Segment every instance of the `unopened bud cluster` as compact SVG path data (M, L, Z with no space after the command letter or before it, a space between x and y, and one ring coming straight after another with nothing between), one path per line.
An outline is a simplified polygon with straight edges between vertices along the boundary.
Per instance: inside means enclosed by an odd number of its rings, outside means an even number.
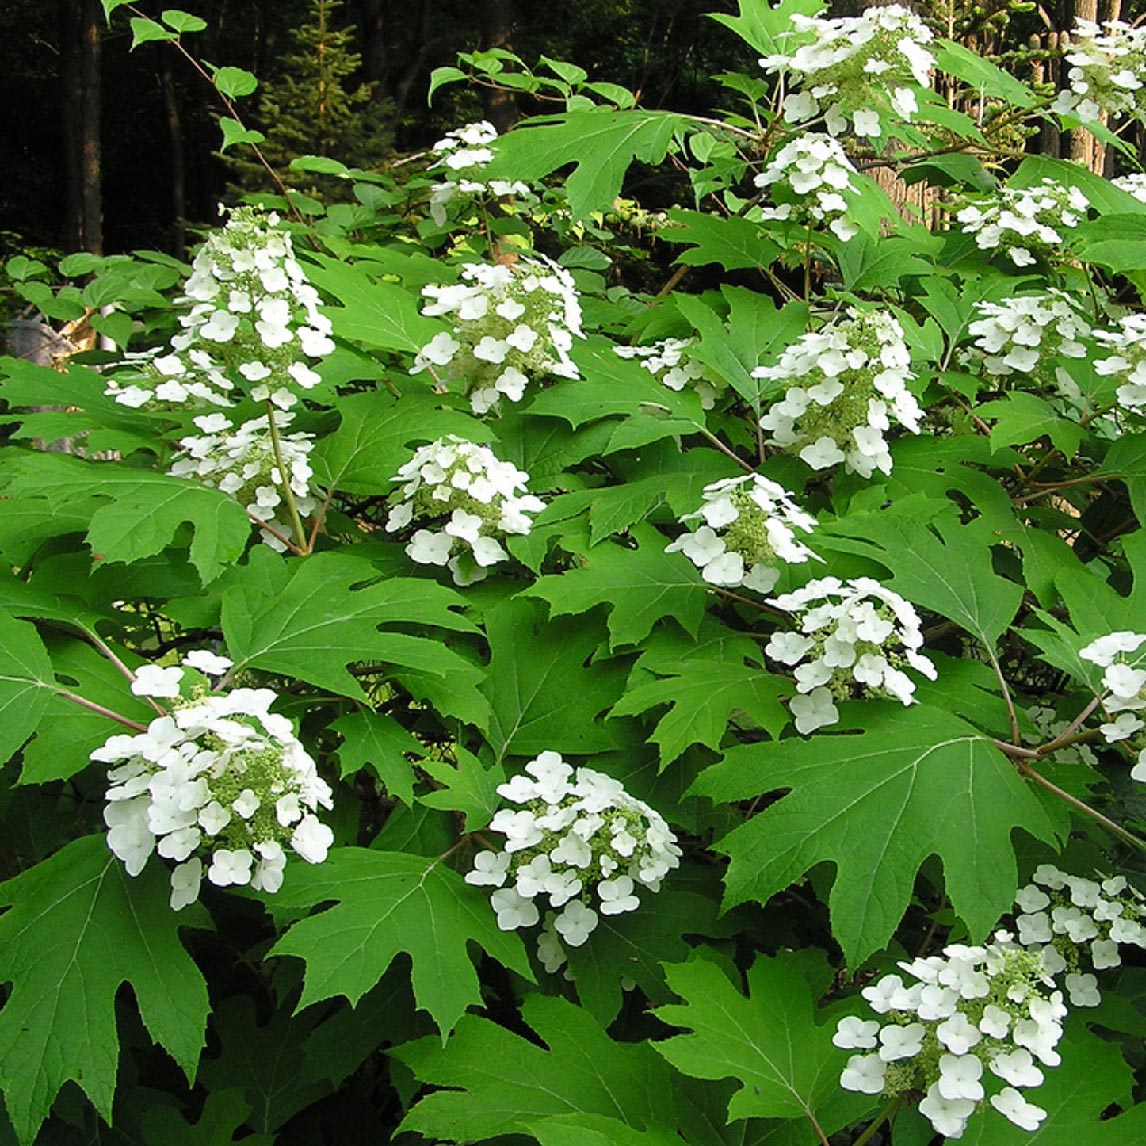
M849 119L856 135L878 137L881 133L880 115L890 113L907 121L919 109L912 84L928 88L934 57L926 46L933 39L931 31L919 17L900 5L867 8L859 17L825 18L791 14L791 28L798 38L812 37L793 52L760 59L767 72L780 72L797 91L787 95L783 105L784 117L790 123L802 123L823 114L829 134L838 135L847 129Z
M1082 658L1102 668L1103 708L1111 719L1099 728L1108 744L1124 742L1137 754L1137 760L1131 772L1132 779L1146 781L1146 737L1141 735L1146 726L1141 714L1146 708L1146 646L1146 635L1125 631L1117 631L1092 642L1079 652Z
M868 479L874 472L891 473L892 461L885 435L894 423L918 434L923 411L906 384L911 378L909 353L900 324L891 314L849 309L846 316L805 335L784 350L777 365L757 368L753 376L780 383L797 380L760 420L769 444L794 453L817 471L841 464Z
M666 552L682 552L701 570L704 581L716 585L747 588L763 593L772 591L780 577L780 564L799 564L818 557L797 536L797 532L812 533L817 521L797 506L790 493L777 483L760 474L721 480L703 488L703 505L698 511L685 515L683 520L703 522L695 531L683 535L666 547Z
M501 543L506 536L529 534L533 522L530 515L544 509L544 501L526 491L530 475L501 460L488 448L452 435L419 448L411 459L400 468L392 480L403 482L385 522L389 532L405 531L411 525L444 521L440 529L417 528L406 547L407 555L417 563L449 567L456 583L464 585L483 578L488 567L509 558Z
M474 412L485 413L502 401L520 402L529 382L546 375L575 379L580 373L569 355L575 337L581 337L581 309L573 279L565 269L543 257L518 259L513 266L473 263L461 267L461 284L424 286L422 314L452 320L452 332L437 335L416 355L413 373L432 368L435 377L467 394Z
M1014 374L1034 374L1054 356L1075 359L1086 357L1086 348L1080 340L1091 335L1091 328L1065 292L1052 288L1045 293L1003 299L997 303L983 302L976 304L975 313L979 316L968 325L968 332L975 340L973 348L963 354L964 365L978 365L990 375L1004 377Z
M444 226L447 220L447 206L455 200L469 196L490 196L496 198L504 198L514 195L533 198L531 190L525 183L502 180L483 181L459 175L486 166L493 158L491 147L498 135L495 127L487 121L479 121L448 132L443 139L434 144L432 152L440 157L430 168L445 169L448 178L431 188L429 203L430 214L437 225Z
M841 146L833 137L821 133L807 132L784 145L766 168L753 179L757 187L770 189L777 206L758 210L758 217L763 220L791 220L801 223L826 225L840 240L847 241L859 232L859 227L848 215L854 204L854 196L858 189L851 179L857 172Z
M141 735L113 735L90 758L111 765L105 812L109 846L133 877L139 874L154 851L176 865L171 874L171 905L176 911L197 900L203 876L219 887L244 884L271 894L282 885L288 847L310 864L324 861L334 835L315 815L319 807L331 808L331 791L285 717L269 711L277 696L273 690L241 688L211 694L206 687L205 675L222 675L231 665L227 659L201 650L187 655L181 667L144 666L131 686L136 694L173 700L169 714L156 717ZM189 682L191 697L180 696Z
M1124 115L1146 122L1146 29L1131 26L1121 21L1108 21L1101 25L1078 17L1071 33L1071 45L1067 55L1069 88L1059 93L1051 109L1061 114L1072 114L1087 122L1097 121L1103 112L1116 116Z
M964 232L974 236L976 244L982 251L1003 251L1015 266L1022 268L1035 265L1039 254L1049 259L1059 254L1069 232L1085 220L1090 203L1082 191L1045 178L1036 186L1025 188L1005 187L962 208L956 216Z
M697 393L704 409L713 409L719 389L724 382L707 366L689 353L695 345L696 339L667 338L647 346L615 346L614 351L619 357L639 360L642 366L668 389L678 393L689 388Z
M915 683L903 669L907 666L934 681L937 672L932 662L919 652L924 643L917 612L907 600L870 577L844 581L830 577L812 581L802 588L769 600L775 607L798 615L798 631L778 631L771 636L764 652L775 661L793 668L797 694L789 703L797 730L804 735L838 720L836 701L862 696L893 698L908 706L914 699Z
M1015 900L1018 911L1015 918L1018 943L1041 956L1044 968L1052 975L1065 974L1064 981L1072 1006L1097 1006L1101 1000L1096 976L1091 972L1121 966L1120 944L1146 948L1146 901L1122 876L1095 880L1070 875L1049 864L1042 864L1034 871L1031 882L1019 890Z
M494 887L490 902L502 931L532 926L542 921L542 909L547 907L538 945L539 957L548 971L556 971L566 959L562 944L582 946L599 923L599 917L623 914L641 906L636 890L658 891L665 874L679 866L680 849L663 818L644 802L628 794L619 780L585 767L574 769L556 752L546 751L527 764L524 771L496 790L517 809L503 809L495 815L489 827L506 838L502 849L478 853L465 880L470 884Z
M182 451L173 462L169 472L176 476L194 476L203 482L235 497L250 515L271 528L262 532L263 541L280 552L286 548L279 536L291 533L291 523L285 519L283 488L288 484L294 496L296 508L301 517L306 518L317 508L317 501L309 492L312 473L309 456L314 444L312 435L277 433L277 451L267 415L248 420L235 428L222 413L197 416L193 421L202 434L186 436L179 441ZM275 415L276 431L289 425L293 415L288 412Z
M879 1019L841 1019L832 1042L839 1048L865 1052L851 1056L839 1080L844 1089L893 1097L912 1092L924 1094L918 1108L939 1134L958 1139L974 1112L987 1102L1018 1127L1035 1131L1047 1112L1026 1100L1019 1090L1040 1086L1044 1076L1038 1064L1052 1068L1061 1062L1056 1048L1067 1009L1037 954L1014 944L1008 932L997 932L993 943L982 946L950 945L942 954L898 964L912 982L897 974L887 975L861 993Z

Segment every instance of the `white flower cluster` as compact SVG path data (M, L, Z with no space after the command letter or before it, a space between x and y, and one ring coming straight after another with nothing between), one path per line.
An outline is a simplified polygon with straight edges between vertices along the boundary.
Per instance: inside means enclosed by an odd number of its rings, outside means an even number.
M283 465L280 469L267 414L247 421L235 428L225 414L198 415L193 421L202 434L186 436L179 441L183 451L175 457L169 472L175 476L191 476L236 498L249 513L274 531L263 530L262 540L280 552L286 547L276 534L290 534L291 524L278 519L278 513L283 509L283 485L289 483L300 517L306 518L317 508L317 500L308 492L312 471L309 458L313 445L312 436L304 433L288 434L278 433L279 447ZM289 425L294 415L280 412L275 418L276 431Z
M106 391L124 406L140 407L156 401L168 404L231 407L237 388L256 401L270 399L283 410L297 403L297 390L310 390L321 381L312 364L334 351L330 320L318 312L319 297L293 255L290 234L277 229L278 217L243 207L233 209L224 228L213 232L195 257L182 301L191 305L180 321L185 330L173 337L167 352L133 360L136 380L125 387L113 380Z
M849 307L846 317L805 335L784 350L777 365L754 369L754 377L783 382L801 379L759 420L770 444L793 451L813 469L820 470L841 463L866 479L878 470L887 475L893 467L884 434L894 422L917 434L922 411L906 384L911 378L909 353L900 324L894 316L883 312L862 312Z
M1046 293L1002 299L999 303L981 302L976 305L977 319L969 324L968 333L975 338L974 348L965 354L963 360L966 364L979 364L992 376L1008 376L1014 373L1034 374L1043 362L1055 356L1084 358L1087 350L1080 340L1091 335L1091 327L1075 307L1067 293L1051 287Z
M464 585L484 578L487 567L509 558L498 538L528 534L533 524L529 515L545 508L543 500L526 492L530 475L501 460L488 448L452 435L419 448L411 459L400 468L392 480L404 482L387 517L386 530L397 532L416 522L447 519L440 530L417 528L405 549L414 562L449 567L457 584Z
M1076 187L1068 187L1046 178L1039 185L1027 188L1000 188L989 198L983 198L964 207L956 215L965 233L974 235L977 247L985 251L999 250L1006 253L1015 266L1022 268L1035 265L1039 254L1049 257L1065 242L1064 232L1077 227L1085 218L1091 203Z
M855 135L878 137L881 133L880 114L890 112L908 121L918 108L915 92L908 85L929 86L934 57L927 47L933 33L919 17L900 5L867 8L860 16L831 19L791 15L793 31L812 34L815 38L792 53L760 59L766 71L789 74L800 90L784 99L784 117L790 123L801 123L823 114L828 132L835 136L845 131L850 118Z
M431 188L429 206L431 217L438 226L444 226L447 219L447 205L459 197L470 195L490 195L496 198L504 198L513 195L534 198L531 189L525 183L502 180L483 181L465 177L459 177L459 173L484 166L494 157L490 145L499 137L495 127L487 121L479 121L448 132L445 137L433 145L433 153L442 157L430 168L446 168L448 178Z
M1071 34L1071 49L1067 54L1069 88L1060 92L1051 109L1059 114L1072 114L1087 122L1097 121L1103 111L1115 115L1126 115L1146 121L1146 29L1131 26L1121 21L1107 21L1102 26L1079 17Z
M477 166L483 166L492 160L493 154L490 145L499 137L496 129L490 122L482 120L468 124L460 128L448 131L444 137L433 145L433 152L441 157L435 166L443 165L452 170L457 171Z
M861 993L880 1020L842 1018L832 1041L839 1048L867 1052L850 1056L839 1081L844 1089L892 1097L912 1091L925 1093L918 1110L947 1138L960 1138L972 1114L986 1101L1015 1125L1033 1132L1044 1119L1047 1112L1026 1100L1018 1089L1040 1086L1044 1076L1036 1062L1052 1068L1061 1062L1057 1049L1067 1008L1036 954L1017 946L1008 932L997 932L993 943L981 946L950 945L939 955L898 964L913 981L909 984L898 974L887 975Z
M688 353L697 340L691 339L666 338L648 346L615 346L614 351L619 357L637 360L668 389L678 393L688 388L697 392L704 410L712 409L723 381L708 367Z
M1104 711L1113 718L1099 728L1108 744L1127 741L1138 756L1131 773L1131 778L1146 782L1146 737L1139 735L1146 726L1140 714L1146 709L1146 667L1139 667L1146 659L1146 635L1125 631L1117 631L1092 642L1080 651L1080 656L1104 669L1102 684L1104 691L1102 702Z
M536 900L547 900L548 908L538 943L539 956L548 971L556 971L566 959L562 944L581 946L599 923L599 915L617 915L639 908L638 887L656 892L665 874L679 866L680 849L663 818L644 802L629 795L621 783L608 775L583 767L574 770L557 752L545 751L525 766L525 773L498 787L498 792L518 808L498 811L489 827L506 837L502 850L479 852L465 882L495 888L490 901L502 931L532 926L542 919Z
M814 517L800 509L789 492L773 480L757 474L717 481L703 488L703 506L697 511L683 516L685 521L702 520L703 524L666 546L666 552L682 552L701 570L704 581L720 586L741 586L763 593L771 592L780 577L779 563L798 564L818 557L797 537L797 530L810 534L817 524Z
M1146 948L1146 900L1121 876L1098 881L1070 875L1046 863L1034 870L1032 881L1016 893L1017 942L1041 956L1045 971L1053 975L1065 973L1064 981L1072 1006L1097 1006L1101 1000L1096 976L1082 969L1087 965L1095 971L1121 966L1120 943Z
M934 680L937 672L932 662L918 651L924 643L918 615L911 603L868 576L845 581L829 577L809 582L804 588L770 599L769 603L786 612L800 613L799 632L779 631L772 635L764 651L774 660L794 668L797 695L788 702L798 731L803 735L839 720L835 701L859 695L894 698L906 706L914 701L915 682L902 670L905 665Z
M1116 394L1119 405L1129 412L1140 415L1146 414L1146 314L1135 313L1119 318L1119 330L1094 330L1094 338L1111 352L1109 356L1095 360L1093 366L1096 374L1114 377L1120 381Z
M474 412L483 413L497 406L502 398L518 403L533 376L547 374L576 379L580 373L569 355L575 337L581 337L581 309L573 279L566 269L541 256L520 259L513 265L469 263L460 270L463 282L453 285L427 285L422 291L428 302L422 307L422 314L453 319L452 333L441 333L420 349L411 372L433 369L436 378L455 383L468 395Z
M1132 173L1111 179L1112 184L1131 195L1140 202L1146 203L1146 173Z
M109 846L132 876L138 875L153 852L177 864L171 874L171 905L176 911L197 900L203 875L216 886L248 885L271 894L282 885L287 845L310 864L324 861L334 833L314 815L319 807L331 808L331 792L285 717L269 711L277 696L272 690L243 688L209 694L201 675L189 699L179 699L186 668L149 666L139 669L132 687L136 694L174 699L170 714L153 719L144 734L111 736L90 758L111 765L105 812ZM182 664L200 674L223 675L231 661L202 650L189 654Z
M847 195L856 193L858 189L851 179L857 172L841 146L833 137L820 133L808 132L788 142L754 180L755 186L781 191L779 206L759 210L761 220L789 220L825 224L842 241L850 240L860 228L848 215L850 207Z

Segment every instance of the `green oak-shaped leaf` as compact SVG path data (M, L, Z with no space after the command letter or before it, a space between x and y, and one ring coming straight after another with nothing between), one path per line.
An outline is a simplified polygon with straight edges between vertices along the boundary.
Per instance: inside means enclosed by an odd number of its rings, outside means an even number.
M307 908L328 902L335 905L295 923L270 951L274 955L294 955L306 961L306 977L300 1006L342 995L354 1003L376 985L399 952L410 954L415 999L445 1034L454 1028L469 1005L481 1003L479 984L468 947L471 942L532 982L533 975L518 935L499 931L487 894L464 883L462 877L435 858L354 848L337 848L318 866L293 865L288 881L268 905L271 910Z
M543 607L529 600L511 599L486 612L486 627L490 650L490 663L484 688L492 709L488 738L499 762L509 755L533 755L546 750L585 755L615 747L615 738L606 721L597 718L616 701L624 686L624 672L617 665L587 663L603 642L604 633L602 625L564 618L544 623L540 618Z
M11 908L0 919L0 983L11 982L11 994L0 1013L0 1087L13 1125L21 1142L31 1143L62 1085L71 1080L81 1087L105 1121L111 1122L118 1058L115 1004L120 985L130 983L146 1027L192 1082L203 1043L209 1001L203 977L178 939L179 926L194 922L194 914L177 915L169 907L170 888L162 864L151 863L133 880L109 851L102 834L77 839L46 860L0 886L0 905Z
M353 662L380 662L449 680L452 691L472 705L481 701L473 689L482 672L441 640L381 627L414 624L468 632L474 626L452 610L465 602L458 593L430 579L393 577L381 580L369 562L337 553L319 553L297 562L285 562L262 547L224 593L222 623L229 651L238 669L250 665L294 677L358 700L366 696L346 666Z
M691 1031L652 1045L683 1074L710 1080L732 1078L741 1084L728 1104L728 1121L755 1117L808 1120L808 1142L816 1142L815 1124L829 1135L862 1115L872 1104L871 1098L842 1091L838 1078L845 1059L830 1041L835 1028L834 1009L817 1013L809 981L825 962L822 952L810 951L758 957L747 975L749 995L746 999L717 965L703 959L664 968L670 988L686 1002L657 1007L657 1016L669 1024Z
M756 667L701 660L686 663L680 675L638 685L628 690L611 712L615 715L632 715L668 704L669 708L660 719L650 738L659 746L661 767L668 765L693 744L701 744L717 750L734 712L744 713L755 724L766 728L775 738L789 721L788 711L779 703L779 696L792 692L790 682L771 675Z
M241 555L251 537L252 525L242 507L231 496L189 480L151 471L87 461L57 453L28 453L13 463L12 494L43 497L47 511L66 508L78 501L94 497L102 501L91 517L86 539L97 561L129 564L154 555L175 543L185 523L191 527L189 558L206 585Z
M414 774L412 764L406 758L407 754L420 757L425 755L425 746L388 714L365 709L342 717L331 723L331 728L342 736L343 742L338 751L342 778L368 767L385 786L387 792L409 806L413 801Z
M612 1040L585 1010L555 996L528 995L522 1006L522 1018L544 1042L544 1047L481 1017L465 1015L446 1044L435 1038L425 1038L396 1048L391 1054L408 1066L423 1083L447 1089L433 1091L412 1107L401 1126L438 1142L475 1142L509 1133L529 1133L534 1120L559 1115L597 1115L643 1131L672 1125L673 1098L670 1069L647 1043L622 1043Z
M998 540L981 521L964 525L950 511L950 504L919 496L896 508L896 513L853 514L823 531L821 546L868 556L884 565L893 576L884 583L916 604L950 619L991 648L1015 616L1022 599L1023 587L1000 576L992 568L991 546Z
M726 878L728 904L762 901L801 878L816 864L831 862L836 870L829 901L832 930L851 967L885 946L906 911L919 867L932 854L943 862L946 889L954 908L976 938L983 936L1011 906L1018 882L1011 834L1017 828L1050 843L1055 833L1044 809L991 739L952 714L920 704L905 708L893 702L865 701L843 706L843 720L860 731L736 747L698 778L692 790L724 803L788 789L788 793L724 837L715 848L732 859Z
M457 745L454 750L455 762L427 758L419 761L419 767L443 787L418 795L418 800L428 807L461 813L466 831L479 830L488 824L502 801L496 789L506 780L504 768L496 762L487 768L476 756Z
M438 333L446 329L440 322L421 314L421 305L417 293L371 272L370 263L347 264L326 256L311 255L316 265L308 265L307 276L312 283L338 300L343 306L324 308L330 318L336 335L362 344L370 348L415 354Z
M51 660L35 627L0 612L0 762L6 762L37 728L52 697L55 681Z
M620 190L625 173L634 160L655 164L663 160L675 133L686 125L683 117L666 111L638 109L623 111L600 107L569 112L556 123L524 128L499 139L495 157L483 170L483 178L535 181L568 164L576 164L565 184L574 221L584 219L590 212L611 206Z
M637 643L647 636L662 617L673 617L691 634L695 634L703 617L708 591L695 566L682 555L665 553L666 539L649 525L638 525L630 531L637 547L606 541L585 552L580 567L542 578L521 595L539 597L549 602L553 616L582 614L602 604L610 608L608 621L611 647Z

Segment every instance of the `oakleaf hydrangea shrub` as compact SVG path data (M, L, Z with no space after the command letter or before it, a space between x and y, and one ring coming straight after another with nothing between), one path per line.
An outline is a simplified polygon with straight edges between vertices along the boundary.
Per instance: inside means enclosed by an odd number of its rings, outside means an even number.
M546 906L544 924L538 943L538 954L547 970L556 971L566 959L561 944L583 946L599 923L600 915L619 915L640 908L639 888L655 893L666 875L679 866L680 851L674 834L659 813L627 792L619 780L587 767L572 768L557 752L544 751L525 766L525 775L517 775L496 790L516 808L499 810L489 827L506 838L499 851L485 850L475 856L473 869L465 876L467 883L495 888L490 901L500 929L509 930L537 925Z
M154 853L174 863L171 875L171 907L178 910L197 900L203 877L216 886L247 885L270 894L281 888L289 849L309 863L322 863L333 840L333 832L317 818L317 809L332 807L332 792L286 718L270 711L278 696L271 688L241 688L212 692L191 677L191 696L179 695L188 673L181 667L144 666L137 674L132 690L139 695L169 699L169 712L152 720L144 733L112 736L90 758L111 765L104 815L109 847L135 877ZM204 674L221 675L231 666L227 659L204 651L189 654L183 664Z
M839 464L867 479L878 471L888 475L893 465L885 435L895 424L918 434L923 411L906 384L911 380L910 355L899 321L889 313L848 308L846 314L803 336L785 349L775 365L755 368L754 376L781 385L794 382L760 419L760 427L768 433L767 443L794 453L815 470L823 470Z
M422 314L451 320L453 332L439 334L420 349L413 366L414 374L428 369L443 386L456 388L468 396L475 413L484 413L499 406L502 399L520 403L527 385L547 376L576 379L580 372L569 355L575 338L582 337L580 303L571 274L555 263L540 256L518 258L512 265L471 263L461 267L461 284L424 286Z
M700 570L705 581L719 586L741 586L763 593L772 591L780 577L780 564L801 564L818 556L799 538L797 531L811 534L816 524L814 517L799 508L786 489L759 473L715 482L703 488L704 505L696 512L684 515L683 520L704 522L668 545L665 552L683 552Z
M1134 615L1144 576L1139 322L1145 265L1130 199L1078 165L1035 153L1051 92L1027 93L1005 28L993 63L942 41L902 7L835 21L804 0L745 0L713 35L745 35L768 69L725 79L726 114L680 114L551 59L534 75L507 50L461 59L476 80L531 93L508 139L474 123L379 171L343 170L344 203L289 195L289 224L245 209L218 223L173 311L155 293L181 274L164 256L73 256L65 264L87 281L57 290L32 259L9 260L6 287L62 322L90 308L92 328L132 354L102 350L57 371L0 360L4 438L0 703L0 1139L176 1141L183 1126L283 1143L344 1140L346 1110L378 1140L554 1139L551 1109L590 1111L599 1139L712 1142L760 1136L847 1146L929 1134L1135 1140L1142 1074L1132 1002L1142 947L1143 638ZM265 1094L251 1032L304 1069L298 1086ZM900 217L879 185L885 172L957 206ZM774 1078L749 1044L778 998L785 1014L765 1032ZM163 11L134 31L166 37L186 14ZM63 432L80 444L71 457L37 446Z
M1026 1099L1019 1090L1039 1087L1045 1078L1039 1065L1053 1068L1061 1062L1057 1049L1067 1008L1037 954L1022 949L1007 932L997 932L994 941L983 946L949 945L941 954L898 963L909 979L897 974L886 975L860 992L878 1019L845 1018L839 1022L833 1041L837 1047L865 1052L850 1057L839 1079L845 1089L892 1097L914 1091L925 1095L918 1107L939 1134L958 1139L974 1112L987 1102L1017 1126L1032 1131L1047 1117L1046 1111Z
M334 350L330 319L318 311L319 296L295 258L290 234L279 228L279 216L236 207L220 230L212 232L194 259L192 273L184 285L182 332L173 337L167 350L135 363L137 371L127 385L112 377L107 391L122 405L137 407L152 404L230 407L243 394L255 401L272 400L277 407L288 409L322 381L315 367Z
M913 702L916 684L903 669L910 668L933 680L938 676L934 664L920 652L924 639L918 614L910 602L872 578L864 577L846 581L829 576L811 581L804 587L769 600L771 606L798 615L797 631L775 631L764 648L769 658L792 669L797 692L788 703L798 731L804 734L839 720L836 702L858 696L888 697L907 705Z
M1060 258L1072 232L1086 219L1090 204L1085 194L1076 187L1064 185L1045 178L1033 187L1002 187L989 196L976 199L958 211L955 217L966 234L973 235L977 246L983 251L1004 253L1017 268L1034 267L1040 257L1048 261Z
M934 37L924 21L901 5L867 8L859 17L808 17L795 12L791 18L793 32L808 40L791 53L773 55L759 61L768 73L781 73L794 90L784 99L783 112L787 123L805 123L822 116L828 132L834 136L846 131L849 121L856 136L881 136L881 115L909 121L919 107L912 84L928 88L934 58L927 46Z
M1068 75L1069 87L1058 95L1052 106L1059 114L1072 114L1084 121L1097 121L1103 113L1142 120L1146 114L1146 96L1142 93L1146 80L1146 31L1121 21L1107 21L1101 25L1078 17L1071 33L1071 45L1065 59L1070 66Z
M452 435L419 448L392 478L403 483L385 520L389 532L406 531L417 525L406 547L406 554L416 563L449 567L457 584L467 584L484 577L489 567L510 559L501 542L508 536L529 534L533 515L545 507L543 500L527 492L529 475L495 456L492 450ZM440 530L425 526L445 520Z

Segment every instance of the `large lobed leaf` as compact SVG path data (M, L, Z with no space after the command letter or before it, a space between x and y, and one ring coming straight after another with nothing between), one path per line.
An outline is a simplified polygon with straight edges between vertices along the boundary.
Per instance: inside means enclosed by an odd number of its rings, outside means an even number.
M11 493L43 499L44 513L66 510L76 502L95 497L101 500L90 519L86 538L96 560L108 563L130 563L155 555L174 543L184 524L191 526L189 558L205 584L213 580L241 555L251 537L252 525L240 504L227 494L195 482L157 472L133 469L125 466L90 462L57 453L29 453L18 458L10 468L14 476L9 487Z
M952 714L925 706L869 701L850 706L843 716L863 725L860 731L736 747L698 779L693 789L722 803L787 790L787 794L731 832L715 846L732 859L726 880L728 904L761 901L805 876L816 864L831 862L837 869L830 896L831 928L851 967L886 945L907 909L918 868L933 853L943 862L946 888L955 910L975 937L982 937L1011 906L1018 881L1012 834L1017 828L1050 843L1054 832L1044 809L991 739Z
M342 848L334 850L323 864L311 867L296 866L270 906L276 912L333 903L329 908L294 924L270 951L273 955L295 955L306 962L306 978L300 1006L342 995L354 1003L376 985L399 952L410 954L415 998L445 1035L456 1026L468 1006L481 1003L479 984L468 947L471 942L525 978L534 979L519 937L499 930L487 894L464 883L462 877L436 859L404 853Z
M673 1141L673 1095L670 1070L646 1043L615 1043L586 1011L558 997L529 995L522 1005L522 1017L544 1042L543 1047L478 1016L464 1016L446 1045L431 1037L401 1046L390 1053L409 1067L422 1082L444 1089L428 1094L409 1111L401 1128L419 1132L431 1141L469 1143L513 1133L531 1133L537 1121L558 1116L594 1116L632 1129L653 1132L650 1145Z
M130 983L147 1030L164 1047L192 1082L203 1043L208 1007L205 981L178 939L179 925L194 922L195 915L179 917L169 907L169 887L161 866L152 862L133 880L108 850L102 835L82 837L0 887L0 904L10 908L0 919L0 983L12 982L12 992L0 1013L0 1087L13 1125L22 1143L31 1143L62 1085L71 1080L81 1087L102 1117L110 1123L119 1056L114 1003L121 984Z
M826 961L821 952L784 953L774 958L759 956L747 974L749 994L746 999L716 964L701 959L665 968L669 985L685 1002L656 1009L662 1021L691 1031L652 1045L682 1073L708 1080L731 1078L740 1083L728 1106L729 1121L753 1117L807 1120L807 1141L818 1142L814 1127L829 1135L865 1113L872 1099L842 1091L838 1081L843 1058L831 1043L835 1012L817 1013L810 982L823 978Z
M238 670L248 665L298 678L356 700L366 696L346 666L353 662L382 662L449 681L459 703L480 713L484 706L474 687L482 672L439 639L400 632L395 625L418 624L456 631L471 631L474 626L452 610L465 603L458 593L430 579L393 577L381 581L371 563L340 553L321 553L293 562L285 561L264 548L252 552L250 564L238 572L223 598L222 622L228 648Z
M576 166L565 182L574 221L585 219L590 212L610 207L621 189L623 177L634 159L654 164L663 160L676 133L683 128L687 120L671 112L639 109L625 111L602 108L570 111L559 122L528 126L499 140L494 160L483 169L483 178L536 181L569 164Z

